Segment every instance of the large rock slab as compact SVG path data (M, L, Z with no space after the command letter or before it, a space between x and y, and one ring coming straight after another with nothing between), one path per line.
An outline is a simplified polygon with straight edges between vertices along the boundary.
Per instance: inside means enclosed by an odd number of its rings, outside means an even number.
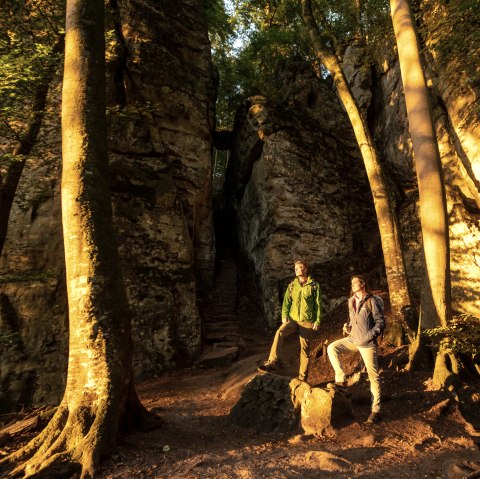
M230 413L229 419L232 423L246 427L250 427L260 432L289 432L297 429L299 425L299 411L293 399L292 390L290 386L290 378L279 376L272 374L259 374L251 379L245 386L239 401L235 404Z

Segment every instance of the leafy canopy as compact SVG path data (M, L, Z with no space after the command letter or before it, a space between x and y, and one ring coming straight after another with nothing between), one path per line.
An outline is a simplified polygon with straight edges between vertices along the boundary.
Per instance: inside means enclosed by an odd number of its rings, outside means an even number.
M12 143L20 138L31 114L35 86L42 77L51 60L52 48L62 27L64 19L64 2L60 2L36 0L5 0L0 11L0 143L1 153L7 153L10 149Z
M219 74L219 87L217 105L217 128L232 128L235 110L242 101L252 95L261 94L277 99L281 92L281 75L284 67L291 60L315 61L310 41L301 16L300 0L208 0L208 18L212 48L213 60ZM356 39L368 43L375 39L384 38L386 29L391 29L387 0L335 0L318 0L314 5L316 12L321 13L328 23L328 29L322 29L328 43L333 49L335 43L343 47ZM333 36L337 42L332 41Z

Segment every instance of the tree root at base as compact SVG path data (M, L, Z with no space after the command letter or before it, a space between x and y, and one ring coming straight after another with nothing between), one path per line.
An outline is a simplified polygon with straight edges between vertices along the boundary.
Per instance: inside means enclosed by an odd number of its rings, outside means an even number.
M105 403L94 406L82 405L70 412L66 403L62 402L46 428L23 447L0 461L0 471L3 477L14 478L19 477L39 479L66 478L80 473L81 479L92 479L100 463L101 459L111 454L116 446L120 424L118 411ZM137 404L130 405L127 422L131 425L132 418L136 418L136 424L139 420L144 424L149 415L138 400Z

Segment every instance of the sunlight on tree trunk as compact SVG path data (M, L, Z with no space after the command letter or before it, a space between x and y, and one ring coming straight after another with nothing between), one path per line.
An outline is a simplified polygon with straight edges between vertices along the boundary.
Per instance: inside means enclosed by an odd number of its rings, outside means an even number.
M449 320L451 306L450 289L449 242L445 189L441 164L430 106L427 87L421 62L415 29L407 0L391 0L391 13L397 44L402 78L404 87L407 113L414 154L420 200L420 215L426 268L433 304L432 311L422 311L422 315L431 314L434 323L445 327Z
M365 34L363 24L364 21L363 18L364 3L363 0L355 0L356 21L357 23L357 37L359 41L363 43L365 39Z
M114 239L111 203L108 187L108 166L106 136L103 0L67 0L65 63L62 102L62 142L63 162L62 185L62 214L70 325L68 375L64 397L55 415L45 429L25 447L3 461L8 466L25 460L12 471L12 475L24 472L25 476L66 477L81 471L81 478L92 478L101 458L114 449L121 428L144 417L145 412L138 400L133 386L131 361L132 349L129 312Z
M442 168L424 73L421 63L416 32L407 0L390 0L392 20L397 44L401 72L404 88L407 113L414 154L420 201L420 219L422 232L426 278L422 293L426 297L422 301L421 322L445 327L450 319L451 312L449 236L445 189ZM460 363L457 357L440 343L435 363L433 382L439 388L454 387L460 383L459 375Z
M318 59L329 71L334 81L339 97L345 108L353 128L356 139L360 149L365 166L373 197L380 232L392 312L392 323L388 340L400 346L402 339L402 332L404 328L407 332L409 327L402 323L402 308L411 304L409 289L406 276L403 255L397 221L393 203L391 199L377 154L367 125L351 92L337 57L331 53L321 37L312 10L310 0L301 0L303 18L309 32Z

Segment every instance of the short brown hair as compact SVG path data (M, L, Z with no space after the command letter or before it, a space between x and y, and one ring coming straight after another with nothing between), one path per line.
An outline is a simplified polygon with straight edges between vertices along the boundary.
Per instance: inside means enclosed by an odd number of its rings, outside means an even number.
M303 264L308 270L308 266L307 264L304 260L300 259L298 259L294 261L294 267L297 264Z

